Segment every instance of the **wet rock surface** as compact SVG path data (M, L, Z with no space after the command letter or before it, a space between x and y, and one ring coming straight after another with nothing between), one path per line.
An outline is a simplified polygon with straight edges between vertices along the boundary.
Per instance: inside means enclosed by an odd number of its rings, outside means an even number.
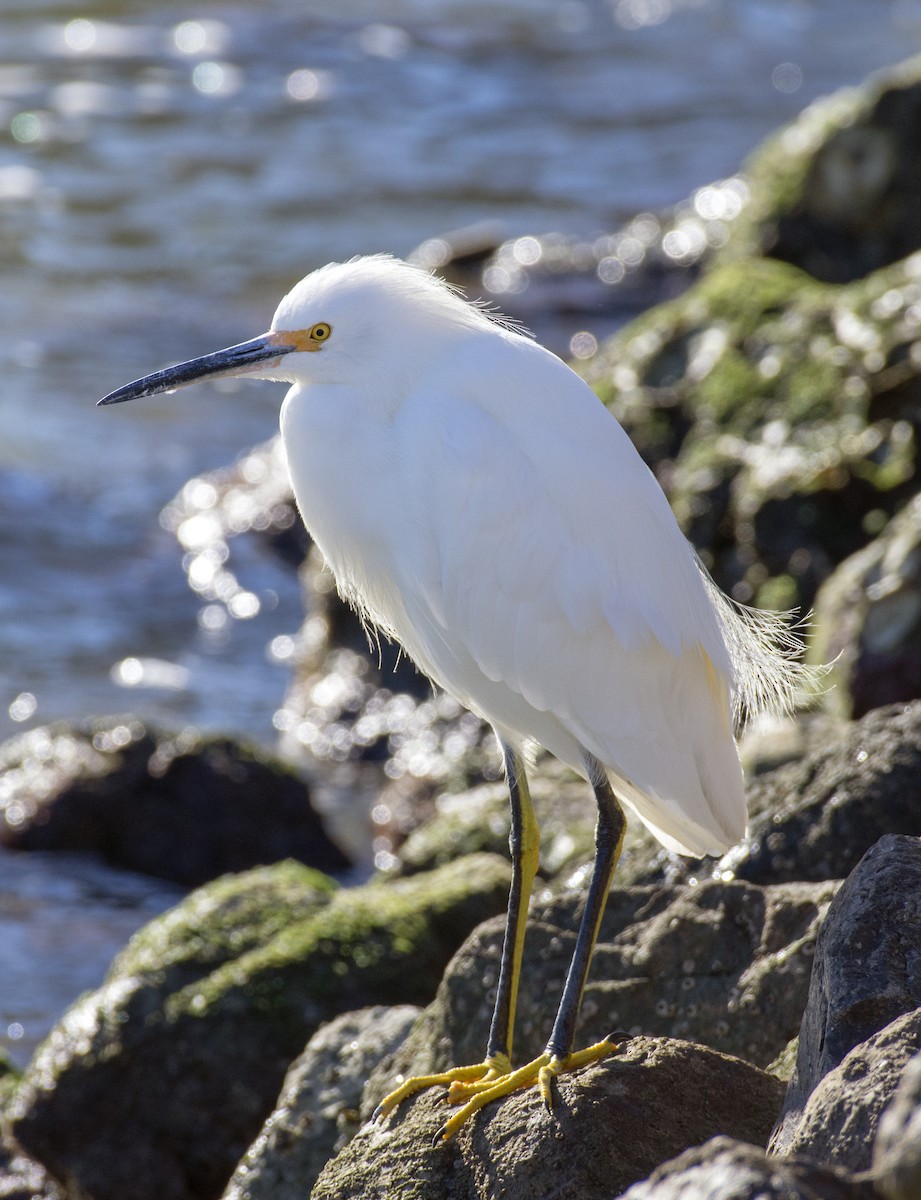
M100 720L81 726L62 724L32 730L0 746L0 840L10 848L22 850L57 849L95 853L107 863L193 887L219 875L292 856L326 871L342 871L349 861L327 835L310 801L310 789L292 770L265 751L230 739L186 733L170 735L149 729L131 717Z
M921 705L917 702L873 711L861 720L829 733L798 760L753 779L747 792L751 816L749 837L720 860L716 872L730 871L736 878L762 883L781 880L823 880L846 877L867 851L886 834L921 835L921 812L916 785L921 771ZM692 865L689 869L699 874L700 867Z
M410 1099L385 1121L366 1125L341 1155L324 1170L312 1194L314 1200L386 1197L420 1200L446 1196L484 1200L503 1195L529 1200L548 1196L548 1181L560 1200L607 1200L650 1171L662 1158L729 1128L740 1137L762 1142L783 1090L778 1080L745 1062L685 1042L637 1037L607 1061L560 1078L552 1115L548 1114L535 1088L522 1091L482 1112L446 1145L431 1143L445 1118L445 1109L430 1092Z
M764 259L715 268L679 299L651 311L608 341L579 369L623 424L659 476L685 532L702 549L716 580L739 600L777 607L810 606L818 587L835 565L864 546L919 489L915 447L919 367L911 350L918 340L918 325L909 313L921 278L921 258L907 259L843 289L821 284L790 265Z
M752 838L721 862L679 866L639 839L630 846L605 917L583 1008L580 1043L623 1028L633 1035L610 1060L561 1079L553 1118L530 1090L487 1108L445 1146L428 1145L445 1116L436 1094L420 1093L382 1123L364 1126L322 1173L315 1196L610 1196L635 1183L631 1196L917 1197L919 884L918 705L875 710L751 784ZM276 719L285 751L317 766L371 762L417 806L396 832L402 838L434 807L436 819L388 856L390 877L346 893L294 863L215 882L145 929L118 957L104 986L75 1004L11 1092L10 1126L33 1160L8 1156L0 1186L74 1200L213 1200L251 1145L227 1195L305 1193L322 1157L350 1136L401 1072L481 1059L491 1013L509 874L504 857L507 820L501 786L434 805L436 792L493 779L498 765L484 725L443 701L386 644L374 648L311 555L302 571L309 615L298 638L282 639L297 676ZM481 267L509 273L533 254L531 300L564 277L566 257L582 274L559 292L578 313L603 284L616 308L630 287L657 287L656 254L706 267L697 283L602 344L580 343L581 370L635 438L720 583L742 601L806 606L839 563L841 587L819 618L826 646L841 649L837 697L824 702L840 716L921 692L914 663L921 321L917 162L920 66L917 62L808 112L753 159L750 181L703 188L673 223L638 221L590 247L516 238ZM62 827L102 854L96 804L132 797L135 843L148 788L171 774L201 822L204 785L235 776L245 752L216 741L183 784L187 748L121 721L44 754L69 803L38 804L14 776L28 756L20 746L0 777L7 826L39 838ZM294 566L307 553L275 442L228 469L190 482L163 517L183 545L189 580L210 610L248 616L255 600L234 574L231 538L259 536ZM539 763L534 795L545 821L545 864L532 909L516 1035L517 1060L542 1050L574 942L593 817L586 789ZM796 1066L773 1147L796 1157L764 1154L783 1088L763 1067L786 1072ZM169 832L169 864L186 819L159 808L150 819ZM182 860L190 881L236 865L209 848L201 877ZM398 1046L409 1019L405 1004L430 1003ZM234 844L257 841L251 826L236 826ZM220 844L222 824L204 811L208 834ZM120 815L104 837L121 846Z
M63 1188L55 1182L41 1165L21 1154L0 1147L0 1200L66 1200L66 1194Z
M809 106L797 120L767 140L745 165L752 196L734 224L720 256L729 260L767 255L796 264L819 280L843 284L908 256L921 247L921 222L916 201L921 181L921 62L914 58L870 78L861 87L842 90Z

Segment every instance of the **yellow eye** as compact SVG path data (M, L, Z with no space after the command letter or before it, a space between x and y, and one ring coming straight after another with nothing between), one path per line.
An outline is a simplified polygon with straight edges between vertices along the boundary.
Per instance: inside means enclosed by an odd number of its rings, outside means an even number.
M320 342L327 340L331 334L331 326L327 323L316 323L309 331L309 338L315 341Z

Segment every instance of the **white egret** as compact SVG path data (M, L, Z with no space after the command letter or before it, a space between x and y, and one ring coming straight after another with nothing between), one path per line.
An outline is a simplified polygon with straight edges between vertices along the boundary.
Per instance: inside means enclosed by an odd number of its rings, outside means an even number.
M153 374L108 394L100 404L112 404L165 391L208 377L248 375L289 383L280 422L293 486L302 517L331 567L342 595L385 636L396 639L426 675L493 725L502 751L511 800L513 877L493 1020L483 1063L410 1079L383 1101L383 1113L418 1088L442 1083L459 1109L438 1132L447 1138L481 1105L534 1082L549 1105L552 1077L615 1049L609 1039L573 1054L576 1020L598 929L625 828L624 804L671 850L696 856L723 851L745 835L746 807L734 731L745 712L789 706L801 677L783 619L738 609L715 587L681 532L659 486L621 427L586 384L556 356L424 271L384 255L328 265L303 279L281 302L264 336ZM548 1046L537 1060L512 1068L512 1037L529 895L538 860L538 830L527 787L526 752L536 742L588 779L599 805L594 867L575 950Z

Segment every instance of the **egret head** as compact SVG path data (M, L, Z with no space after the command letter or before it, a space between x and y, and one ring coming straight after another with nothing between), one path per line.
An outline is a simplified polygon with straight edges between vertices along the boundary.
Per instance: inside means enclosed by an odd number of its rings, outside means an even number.
M418 369L427 357L443 350L446 341L474 328L497 329L488 314L463 300L447 285L421 269L382 254L324 266L299 282L280 302L268 332L251 340L148 375L110 393L99 404L112 404L176 389L207 377L249 376L304 385L330 383L372 386L384 379L402 378L412 369Z

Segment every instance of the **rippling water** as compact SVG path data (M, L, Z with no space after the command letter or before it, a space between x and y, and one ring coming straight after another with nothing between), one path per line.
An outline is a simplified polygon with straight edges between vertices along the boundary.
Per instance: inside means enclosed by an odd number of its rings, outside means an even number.
M0 737L53 718L129 709L174 726L188 721L268 739L286 676L264 651L273 637L296 630L300 613L296 582L256 544L237 552L237 570L260 601L259 615L214 630L201 627L198 602L186 586L175 541L158 526L158 512L190 475L225 462L274 431L281 390L268 385L210 387L103 412L92 407L96 397L140 373L262 332L281 292L308 270L333 257L383 250L404 254L426 237L476 222L495 222L505 235L553 230L587 236L611 230L637 212L675 203L701 184L731 174L759 140L814 98L921 48L921 3L824 0L411 0L321 5L308 0L82 3L66 0L0 2L0 356L0 638ZM0 992L0 1034L28 1007L27 1042L101 966L127 929L120 926L83 957L79 980L35 976L40 1002ZM36 884L18 903L29 934L17 940L0 924L0 979L22 969L25 942L40 956L39 926L85 910L77 886L59 904ZM133 655L162 661L158 687L128 689L113 681L112 667ZM23 874L0 857L0 906L10 903Z

